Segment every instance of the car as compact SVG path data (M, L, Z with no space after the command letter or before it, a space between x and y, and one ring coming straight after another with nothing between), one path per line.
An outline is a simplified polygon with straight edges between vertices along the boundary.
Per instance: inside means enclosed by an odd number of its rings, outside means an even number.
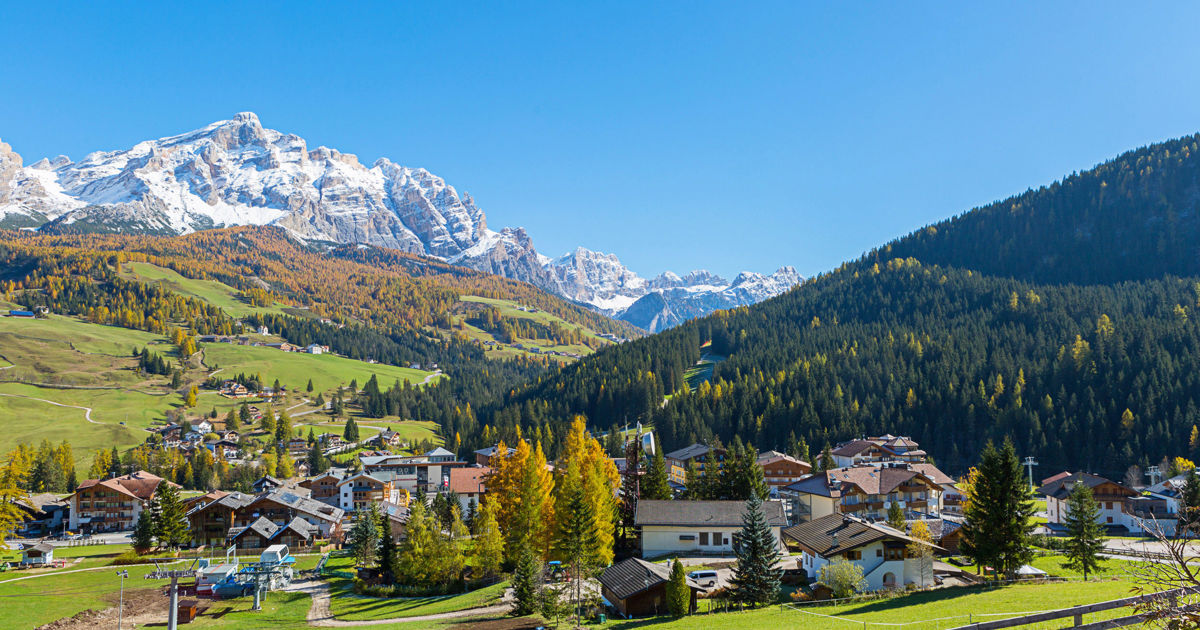
M689 573L688 577L695 581L701 586L705 588L715 587L717 585L719 580L717 571L713 570L697 570Z

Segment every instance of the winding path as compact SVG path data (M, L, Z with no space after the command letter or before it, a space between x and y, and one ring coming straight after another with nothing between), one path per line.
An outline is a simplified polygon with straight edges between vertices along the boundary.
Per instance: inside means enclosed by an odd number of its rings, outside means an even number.
M507 603L436 614L373 620L339 620L332 615L330 603L331 599L329 585L326 581L295 583L286 588L287 591L302 592L310 594L312 598L312 604L307 614L307 620L310 626L327 627L345 627L386 625L410 622L433 621L440 620L505 614L511 609L511 605Z
M61 407L72 408L79 409L85 411L85 420L90 423L100 425L104 425L105 423L95 421L91 419L92 408L65 404L43 399L17 394L0 393L0 396L20 398L41 402Z

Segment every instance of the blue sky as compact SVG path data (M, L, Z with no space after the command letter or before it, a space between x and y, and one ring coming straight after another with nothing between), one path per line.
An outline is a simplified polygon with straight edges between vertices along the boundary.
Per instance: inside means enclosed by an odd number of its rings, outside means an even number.
M1135 146L1200 131L1200 45L1194 35L1200 5L1177 3L904 3L453 3L295 3L245 5L208 3L70 4L8 3L0 8L0 41L5 42L5 61L0 64L0 136L27 159L128 147L138 141L180 132L251 109L265 125L358 155L366 163L384 155L402 164L426 167L474 196L494 226L525 225L539 250L553 256L579 245L614 253L642 275L704 267L729 276L743 269L769 271L788 263L810 276L917 227L1085 168Z

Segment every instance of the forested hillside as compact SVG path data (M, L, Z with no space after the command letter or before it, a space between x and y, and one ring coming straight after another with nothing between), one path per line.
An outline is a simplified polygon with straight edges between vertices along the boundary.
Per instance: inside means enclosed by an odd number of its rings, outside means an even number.
M654 424L668 448L717 437L727 442L737 434L762 449L785 446L793 434L814 447L868 433L890 432L915 436L947 471L963 472L987 439L1012 436L1022 455L1037 455L1046 471L1068 467L1119 476L1128 465L1155 463L1165 455L1188 455L1192 426L1200 423L1200 285L1193 276L1200 275L1196 136L1131 152L1093 170L912 234L768 302L695 320L667 332L604 351L476 409L480 420L506 435L514 424L554 426L581 412L598 427L638 420ZM712 380L689 392L684 374L700 357L700 345L711 339L711 352L729 358L715 365Z

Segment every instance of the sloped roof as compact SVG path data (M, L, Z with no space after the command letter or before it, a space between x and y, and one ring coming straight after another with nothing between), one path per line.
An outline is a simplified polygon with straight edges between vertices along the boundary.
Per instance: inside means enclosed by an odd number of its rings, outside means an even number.
M922 473L931 480L940 485L951 485L955 483L954 479L937 468L934 464L926 463L910 463L911 469Z
M1082 472L1078 472L1065 477L1061 477L1037 489L1037 493L1059 499L1065 499L1076 484L1082 483L1091 489L1106 484L1112 484L1118 487L1118 493L1123 496L1138 496L1138 492L1106 478Z
M162 478L145 471L140 470L126 475L105 480L89 479L83 481L77 487L76 492L97 486L101 486L144 501L152 498L159 485L164 482ZM171 484L177 487L177 484Z
M706 454L711 450L707 445L699 444L693 444L684 448L665 454L665 458L673 459L679 461L686 461Z
M635 516L635 525L640 526L652 525L693 527L714 526L740 527L743 523L742 516L746 509L747 501L640 500L637 504ZM782 503L769 501L762 504L762 511L769 525L774 526L786 526Z
M839 554L881 540L892 540L907 543L915 541L909 535L885 525L876 523L869 523L847 515L833 514L786 528L780 533L796 542L805 551L823 557Z
M265 517L261 516L247 527L231 527L228 533L230 539L236 539L249 532L256 533L266 540L271 539L281 528Z
M876 442L865 440L854 440L839 446L830 453L835 456L852 457L860 454L873 447L880 446Z
M906 467L879 467L868 465L833 469L826 472L827 483L831 486L836 483L856 485L863 493L870 495L878 495L887 494L909 480L917 477L921 477L932 483L922 472Z
M476 493L485 492L485 479L493 470L488 467L470 467L466 468L451 468L449 475L449 490L458 493Z
M667 563L660 564L648 562L639 558L629 558L613 565L604 570L599 579L602 585L610 591L614 597L623 600L670 580L671 565ZM693 579L684 577L688 586L696 590L702 589Z

